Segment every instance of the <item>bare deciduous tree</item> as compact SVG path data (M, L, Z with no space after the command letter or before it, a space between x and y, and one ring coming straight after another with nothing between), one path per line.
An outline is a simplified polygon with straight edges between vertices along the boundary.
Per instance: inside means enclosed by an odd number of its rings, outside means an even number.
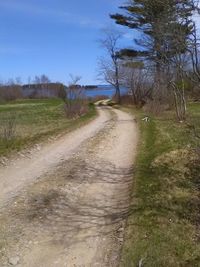
M36 84L40 84L41 82L40 77L36 75L34 78L33 83Z
M147 100L151 95L152 87L151 76L149 75L149 71L148 69L144 69L142 65L133 62L129 63L126 63L124 66L123 84L129 91L129 93L132 98L134 104L138 106L140 106L144 105Z
M15 84L18 85L22 85L22 83L21 76L20 78L19 76L15 78Z
M190 80L196 85L199 86L200 80L200 40L198 36L197 31L196 23L194 21L193 24L193 31L189 39L189 44L188 49L189 59L191 62L192 71L187 72L187 75ZM190 71L190 68L189 69Z
M186 62L185 62L184 58L185 59L184 55L177 55L174 60L175 65L174 72L170 81L170 84L173 90L174 100L174 101L176 112L177 117L179 121L183 121L186 119L187 105L185 93L185 78L184 80L185 74L184 67Z
M70 75L70 80L66 93L65 106L65 110L66 116L71 118L73 117L80 116L86 113L87 111L87 106L85 100L83 87L78 84L81 79L81 76L75 76L71 74Z
M114 87L116 91L115 96L116 101L120 104L120 82L122 74L122 71L120 59L118 55L119 47L118 48L120 37L121 39L121 33L113 29L104 29L103 32L104 38L100 40L99 41L99 42L102 48L103 47L107 54L107 58L101 58L98 63L99 70L98 72L99 76L102 81L106 82Z
M45 84L47 84L51 82L48 76L44 74L42 74L40 78L40 83Z

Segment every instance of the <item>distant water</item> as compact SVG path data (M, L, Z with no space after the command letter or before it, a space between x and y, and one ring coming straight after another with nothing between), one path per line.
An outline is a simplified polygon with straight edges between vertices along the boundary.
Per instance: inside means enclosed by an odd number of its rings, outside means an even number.
M96 89L86 90L85 91L86 96L89 97L104 96L108 96L106 97L112 98L114 96L115 92L115 88L113 86L109 85L99 85ZM128 90L127 89L122 87L121 89L121 93L122 95L127 93Z

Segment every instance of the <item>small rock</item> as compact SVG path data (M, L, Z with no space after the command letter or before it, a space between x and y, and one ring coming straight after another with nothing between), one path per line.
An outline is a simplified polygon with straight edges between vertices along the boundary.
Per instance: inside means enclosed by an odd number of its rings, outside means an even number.
M3 157L0 159L0 163L5 166L7 163L8 159L5 157Z
M124 236L123 232L120 232L119 234L119 238L123 239L124 237Z
M39 152L41 149L42 148L38 145L36 145L36 148Z
M123 243L124 239L122 238L118 238L118 241L122 243Z
M117 261L119 257L120 256L116 255L112 257L112 261Z
M19 263L20 259L17 255L16 257L11 257L9 260L9 264L13 266L15 266Z
M25 156L23 153L19 152L18 151L18 155L24 158Z

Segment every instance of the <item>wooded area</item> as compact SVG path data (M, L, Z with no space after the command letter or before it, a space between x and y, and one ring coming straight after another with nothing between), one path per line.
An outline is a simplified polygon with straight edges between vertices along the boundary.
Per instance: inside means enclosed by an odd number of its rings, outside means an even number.
M116 89L116 100L120 103L119 85L128 87L134 104L140 106L147 105L151 112L158 113L168 108L174 107L179 121L185 121L187 112L187 99L199 100L200 96L200 88L199 84L200 80L199 49L198 25L195 16L199 16L199 1L192 0L182 1L169 0L165 1L161 0L155 0L151 1L143 0L137 0L126 3L120 7L122 13L113 14L109 16L118 24L127 27L132 30L133 40L133 49L128 48L118 49L118 45L120 38L120 33L114 30L104 30L104 37L101 41L102 45L107 52L109 57L100 61L100 76L107 82L113 85ZM140 39L133 39L137 30L140 34ZM139 50L134 49L136 44Z

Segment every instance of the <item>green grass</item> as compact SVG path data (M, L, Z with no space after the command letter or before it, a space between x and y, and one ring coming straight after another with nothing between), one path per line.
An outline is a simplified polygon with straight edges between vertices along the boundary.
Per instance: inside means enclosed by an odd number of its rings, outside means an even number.
M200 225L200 156L195 149L200 145L200 141L195 137L193 132L187 124L183 124L177 123L172 113L168 112L163 117L152 117L150 122L146 123L141 120L145 114L140 110L131 110L137 117L140 127L141 135L138 156L136 162L136 168L133 188L131 214L127 222L126 241L123 249L121 266L126 267L138 267L140 262L145 267L191 267L200 266L200 237L199 233ZM196 125L198 131L200 132L200 104L190 104L189 111L188 123Z
M21 100L15 101L0 105L0 156L4 156L8 154L13 151L18 151L27 146L46 139L53 135L71 130L82 125L96 115L96 112L93 106L90 106L89 111L87 114L75 120L70 120L66 118L63 107L63 102L58 99L44 99L40 100ZM7 127L8 122L14 120L16 125L15 136L9 140L5 140L2 133L4 128Z

